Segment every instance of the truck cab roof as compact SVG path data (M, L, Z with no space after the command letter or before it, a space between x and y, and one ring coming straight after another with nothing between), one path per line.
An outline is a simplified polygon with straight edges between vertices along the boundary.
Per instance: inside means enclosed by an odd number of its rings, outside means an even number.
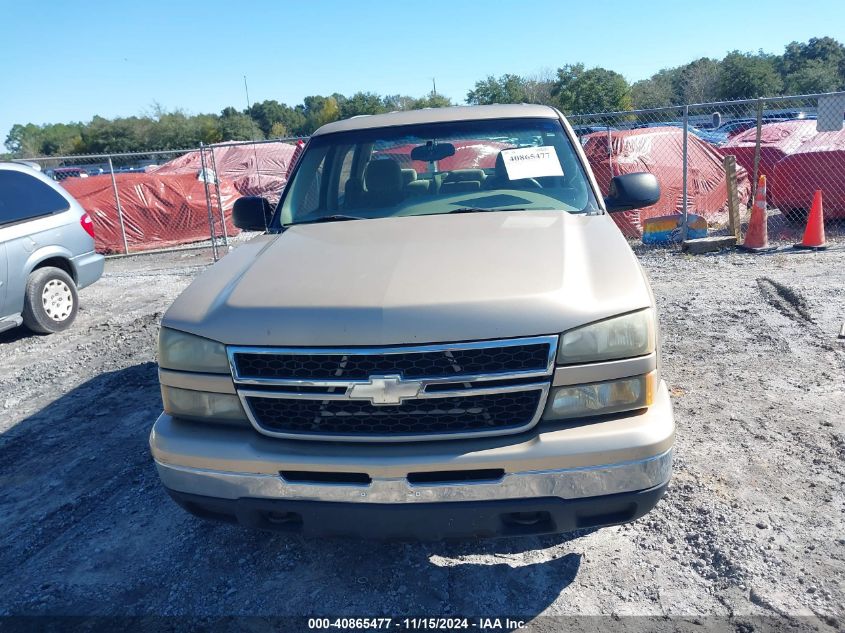
M458 106L440 108L428 108L419 110L397 111L384 114L359 116L326 124L314 132L312 136L318 136L335 133L378 128L395 127L418 124L493 119L524 118L549 118L554 119L559 117L559 112L550 106L531 104L504 104L500 105Z

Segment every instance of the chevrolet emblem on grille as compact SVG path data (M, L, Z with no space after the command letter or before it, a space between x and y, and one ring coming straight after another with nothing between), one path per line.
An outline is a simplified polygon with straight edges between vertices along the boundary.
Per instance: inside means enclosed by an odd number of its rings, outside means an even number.
M403 380L398 374L388 376L370 376L368 382L355 384L350 387L347 393L347 398L355 400L368 400L374 405L400 405L403 400L417 397L423 386L421 381Z

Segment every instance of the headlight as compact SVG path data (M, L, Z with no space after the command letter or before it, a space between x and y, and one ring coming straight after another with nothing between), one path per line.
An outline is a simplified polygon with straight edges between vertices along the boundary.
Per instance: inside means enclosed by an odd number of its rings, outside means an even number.
M230 369L224 345L218 342L164 327L160 329L159 340L159 364L161 368L176 370L210 373L229 373Z
M598 383L553 388L549 397L543 419L550 420L557 420L615 413L643 408L652 405L656 380L656 371L645 375Z
M646 309L634 313L612 318L565 332L562 336L557 358L558 364L567 364L611 360L641 356L653 352L655 348L654 319L652 309Z
M172 416L193 419L231 421L248 422L238 397L234 395L190 390L161 385L162 395L165 412Z

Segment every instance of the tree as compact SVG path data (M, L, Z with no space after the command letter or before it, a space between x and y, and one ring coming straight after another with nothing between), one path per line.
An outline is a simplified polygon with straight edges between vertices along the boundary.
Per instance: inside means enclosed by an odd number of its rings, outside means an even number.
M768 55L760 52L756 54L733 51L724 58L719 67L717 82L719 98L725 100L745 99L777 95L781 94L783 82L776 68L774 56Z
M710 58L701 58L677 69L673 74L673 83L674 103L694 104L717 100L719 96L718 87L720 62Z
M187 125L187 117L179 110L169 114L159 104L154 104L153 113L147 113L145 117L150 123L147 129L139 135L148 145L150 149L170 149L188 147L190 132ZM142 129L139 124L138 130Z
M271 128L267 138L283 138L289 136L289 133L285 125L281 122L274 122Z
M544 70L533 74L522 77L522 84L525 96L525 102L529 103L549 105L555 105L555 101L552 96L552 92L554 85L554 73L550 70Z
M788 94L807 94L839 91L845 89L845 78L843 78L843 72L839 70L839 65L833 65L822 59L812 59L803 63L801 69L791 73L784 78L784 92Z
M511 74L505 74L497 79L491 75L485 79L475 83L475 87L467 93L466 103L474 105L502 103L506 104L513 103L523 103L527 101L525 82L521 77Z
M149 130L154 121L146 117L132 117L118 118L111 120L95 115L92 120L81 132L82 142L87 153L119 153L137 151L149 147Z
M337 98L333 96L328 97L317 95L304 97L302 107L302 112L305 118L305 124L302 131L296 133L309 134L324 124L337 120L340 116L340 112Z
M225 141L256 140L264 138L263 132L258 125L251 117L232 108L226 108L223 112L219 122L219 127L221 140Z
M32 124L23 125L19 124L13 125L5 141L5 147L17 157L32 157L44 155L63 155L79 153L84 150L81 133L83 127L82 123L64 123L39 126Z
M557 80L551 93L557 99L561 109L569 113L586 113L630 110L632 106L631 89L628 83L621 74L599 67L587 70L582 63L572 65L567 65L557 70Z
M343 99L339 104L339 113L340 118L348 118L354 116L368 114L378 114L388 111L384 101L380 95L369 92L358 92L350 97ZM337 96L334 100L338 101Z
M396 111L413 109L416 99L407 95L395 94L397 95L389 95L384 97L383 100L385 107L387 111Z
M664 107L678 103L674 87L674 77L678 69L663 69L650 78L636 82L631 86L631 97L634 108L639 109L646 109Z
M274 124L279 123L283 124L286 130L291 133L298 134L300 129L304 127L306 122L304 116L294 108L274 100L265 100L265 101L254 103L246 113L255 121L265 136L271 135L271 131Z
M20 124L14 124L7 135L5 142L5 147L15 155L25 155L34 156L40 143L40 128L32 123L24 125Z
M836 91L845 89L845 47L835 39L828 37L812 38L806 43L793 42L786 46L784 54L778 61L778 68L784 80L785 92L793 94Z
M66 155L78 153L82 150L82 144L81 133L82 125L78 123L74 123L66 124L61 123L43 126L41 129L41 140L39 150L40 155Z
M411 109L434 108L449 107L454 105L452 101L447 97L438 94L432 91L427 95L414 100L411 105Z
M194 138L199 138L203 143L208 144L217 143L223 140L218 117L212 114L201 114L190 118L191 124L194 129Z

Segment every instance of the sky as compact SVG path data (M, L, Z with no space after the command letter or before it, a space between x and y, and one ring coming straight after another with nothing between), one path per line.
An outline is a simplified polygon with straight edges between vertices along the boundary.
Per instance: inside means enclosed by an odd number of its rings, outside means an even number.
M584 2L557 0L376 0L222 1L146 0L133 2L44 0L0 0L0 76L4 88L0 94L0 144L13 123L48 123L90 120L94 116L131 116L149 112L155 104L192 113L217 112L230 105L242 110L246 105L243 76L247 76L251 102L273 99L295 106L307 95L363 91L420 96L430 91L435 78L437 91L461 103L477 80L506 73L531 74L576 62L618 70L631 82L648 77L654 72L705 56L721 58L730 50L780 52L787 43L827 35L845 43L845 27L840 0L768 0L764 10L755 10L753 3L713 0L690 3L659 0Z

